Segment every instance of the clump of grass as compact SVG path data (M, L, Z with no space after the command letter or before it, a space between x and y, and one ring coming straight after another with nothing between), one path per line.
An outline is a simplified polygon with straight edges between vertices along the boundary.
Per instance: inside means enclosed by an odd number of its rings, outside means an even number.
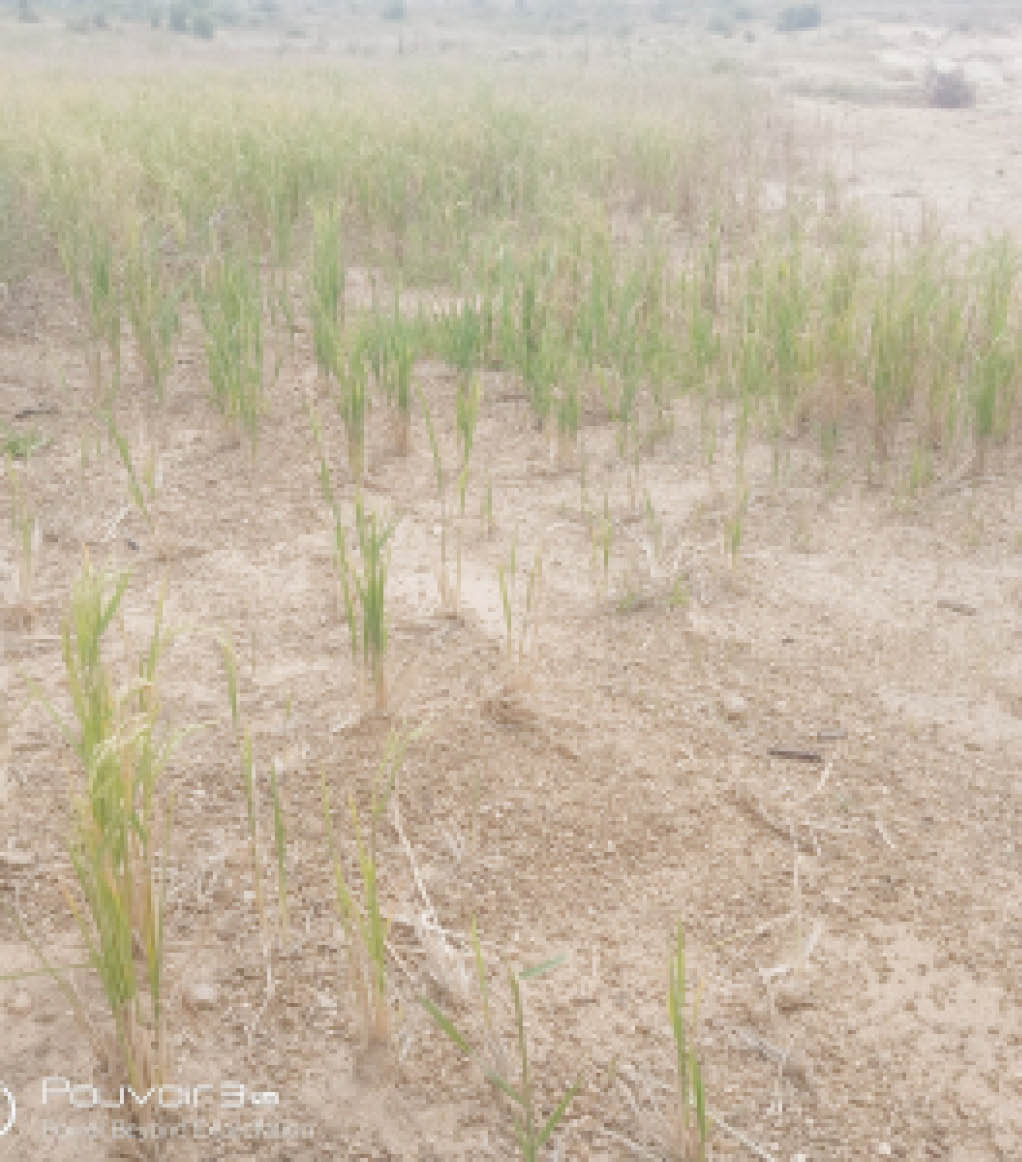
M74 588L62 635L65 669L77 728L61 726L81 766L82 781L73 798L75 811L70 853L82 904L69 889L66 895L88 949L89 961L101 981L114 1026L114 1042L102 1051L112 1072L122 1072L139 1094L158 1084L166 1065L166 1048L163 908L165 897L162 860L169 844L171 809L159 792L159 780L177 737L161 742L157 736L159 709L156 688L156 666L164 645L161 600L148 650L140 662L138 683L118 694L102 658L102 640L117 611L128 581L121 577L109 592L109 582L94 572L87 559ZM69 983L64 985L80 1016L91 1026Z
M679 923L669 971L668 1008L676 1052L676 1063L679 1092L678 1131L682 1159L705 1162L710 1120L708 1115L701 1066L692 1047L687 1015L685 950L683 929ZM693 1013L692 1024L696 1023L696 1013Z
M25 433L21 433L10 430L6 425L0 424L0 454L13 460L28 460L34 452L43 447L47 441L35 430Z
M509 1100L514 1133L523 1162L538 1162L540 1152L563 1121L570 1105L583 1086L580 1080L571 1085L548 1116L544 1120L537 1101L535 1082L530 1068L522 991L522 982L547 974L560 964L560 960L552 960L516 973L510 968L507 973L514 1012L514 1023L519 1065L519 1077L512 1082L503 1063L503 1054L500 1050L491 1007L487 971L476 929L473 921L473 947L483 1013L484 1039L495 1048L490 1060L481 1062L485 1077L495 1093ZM468 1059L479 1059L480 1052L439 1007L427 998L422 998L422 1004L438 1027Z

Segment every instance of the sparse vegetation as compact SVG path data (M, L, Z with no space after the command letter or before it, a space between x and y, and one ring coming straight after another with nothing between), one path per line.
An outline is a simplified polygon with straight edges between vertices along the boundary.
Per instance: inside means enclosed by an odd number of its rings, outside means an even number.
M830 486L844 471L922 494L953 471L984 472L1017 455L1022 387L1022 264L1009 238L955 245L928 226L891 234L802 158L796 125L728 77L676 82L641 57L610 84L590 69L588 23L584 67L568 73L517 60L487 69L365 66L246 70L0 81L0 206L33 218L47 287L59 287L83 349L60 409L96 420L82 438L82 491L48 537L38 601L42 528L35 493L63 471L47 428L1 427L10 551L1 563L24 606L45 612L50 566L73 539L193 578L218 618L265 619L274 655L261 672L242 716L232 630L220 642L233 730L194 757L187 809L198 852L210 812L234 813L201 874L184 858L175 887L182 928L206 887L225 907L221 946L239 934L232 887L243 884L266 963L265 1013L277 987L334 1012L337 998L314 979L338 929L363 1050L433 1054L437 1029L481 1070L525 1160L550 1152L582 1092L572 1064L541 1098L525 1018L525 989L553 966L506 974L517 1064L508 1068L480 941L471 933L482 1020L469 1034L459 992L431 962L426 932L461 965L470 943L456 932L479 900L509 923L517 955L533 937L514 913L518 887L540 902L623 849L660 825L643 812L673 754L648 724L670 726L675 691L716 668L706 606L755 581L737 567L796 450ZM78 775L67 896L114 1023L105 1061L141 1088L166 1075L168 819L155 671L165 641L160 616L134 686L118 691L101 648L126 590L84 567L60 641L76 726L65 730ZM709 1115L680 926L671 958L668 1003L676 1061L676 1148L683 1159L709 1158ZM598 734L620 698L634 700L650 789L609 788L598 837L569 781L592 761L629 776L630 750ZM402 760L403 681L444 740L415 771L413 832L385 826ZM117 528L132 504L153 531L163 462L190 523L152 552ZM262 758L267 722L294 679L322 699L302 736ZM151 19L200 38L249 18L246 11L174 1ZM420 52L418 12L389 1L365 11L378 42ZM557 877L541 880L517 814L537 804ZM975 101L962 71L929 76L924 100L950 109ZM494 670L536 659L542 608L544 657L529 679L484 691ZM783 8L775 27L788 33L821 26L819 4ZM247 479L230 476L236 440L222 441L220 415L247 435ZM727 35L751 10L730 4L691 25ZM787 843L817 832L757 808L750 813ZM462 777L473 786L471 845L453 802ZM584 704L583 747L549 707ZM382 770L367 781L358 762L393 728ZM642 1122L641 1094L665 1090L635 1073L623 1099ZM729 731L752 730L756 715L738 698L725 713ZM258 19L285 18L282 53L306 34L268 2ZM34 669L49 639L39 630L17 646ZM479 729L479 750L464 761L452 737ZM658 0L657 19L682 26L684 5ZM440 602L447 617L429 616L438 537ZM661 1156L669 1146L626 1138L635 1156ZM573 672L597 657L606 668L598 685ZM159 421L161 457L134 425ZM516 29L554 19L517 5ZM53 973L85 1021L81 997L56 966ZM343 1039L353 1028L339 1012L323 1036ZM273 929L280 936L277 986L270 971ZM221 50L173 40L200 60ZM435 984L425 1015L407 1002ZM384 52L367 34L350 56ZM696 847L676 844L679 862L704 858ZM586 1135L599 1129L600 1107L587 1106ZM974 549L984 538L980 514L967 531ZM243 536L265 519L258 552ZM623 29L616 48L644 51ZM684 717L693 731L713 702ZM829 844L851 832L820 825ZM121 515L94 512L113 495ZM389 654L395 618L401 666ZM13 228L0 221L0 259ZM547 657L548 624L562 645ZM38 409L11 407L18 425Z
M492 1060L483 1059L482 1065L485 1077L497 1093L510 1101L515 1136L523 1162L538 1162L540 1152L563 1121L570 1105L582 1088L580 1081L575 1081L562 1096L553 1111L544 1119L540 1112L535 1091L535 1082L530 1070L522 989L523 982L544 975L557 967L558 961L549 961L518 973L509 969L507 974L511 992L520 1074L513 1082L501 1064L503 1057L498 1048ZM487 970L478 937L473 928L473 947L482 1008L484 1037L491 1046L497 1044L490 998ZM438 1027L467 1058L480 1057L480 1052L441 1009L425 997L422 1003Z

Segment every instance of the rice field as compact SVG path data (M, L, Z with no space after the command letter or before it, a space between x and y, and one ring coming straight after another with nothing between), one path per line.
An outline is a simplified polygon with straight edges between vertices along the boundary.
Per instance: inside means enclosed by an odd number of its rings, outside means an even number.
M1010 1158L1019 1147L1018 761L1022 758L1021 268L1014 223L977 239L935 210L904 227L841 176L838 135L753 77L613 53L483 59L470 51L410 52L415 25L387 60L192 56L172 67L53 70L37 59L0 75L0 529L0 1097L17 1094L10 1157L337 1158Z

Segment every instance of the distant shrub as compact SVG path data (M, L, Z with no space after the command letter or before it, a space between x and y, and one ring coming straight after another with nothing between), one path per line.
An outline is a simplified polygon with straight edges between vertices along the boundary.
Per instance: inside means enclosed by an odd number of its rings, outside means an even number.
M177 0L173 0L169 7L168 16L168 26L173 32L184 33L188 31L189 19L189 10L187 4Z
M708 21L707 28L710 33L730 37L733 33L733 26L730 20L725 16L719 13L711 16Z
M403 21L407 15L407 7L406 0L387 0L382 11L382 16L384 20L393 21Z
M931 107L946 108L961 108L972 107L976 102L976 89L968 80L961 65L953 69L930 67L928 70L924 80L924 95L926 103Z
M819 27L822 22L822 14L820 5L803 3L785 7L778 15L776 26L779 31L784 32L800 31Z
M212 9L212 14L215 22L218 26L229 27L236 27L241 23L242 15L237 5L229 0L223 0L223 2L215 4Z
M215 23L209 14L204 12L197 12L192 19L191 31L195 37L208 40L213 38L215 33Z

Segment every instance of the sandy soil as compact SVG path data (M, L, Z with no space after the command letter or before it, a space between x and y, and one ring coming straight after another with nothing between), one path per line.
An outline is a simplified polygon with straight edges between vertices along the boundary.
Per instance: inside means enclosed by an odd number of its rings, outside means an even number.
M17 911L57 963L78 964L83 955L61 891L72 757L32 690L36 682L63 709L60 622L81 554L133 577L110 646L121 675L146 641L162 585L175 641L161 668L166 718L197 726L166 775L176 800L167 922L173 1079L189 1086L231 1080L280 1094L270 1117L307 1136L296 1142L239 1143L225 1135L260 1115L223 1112L221 1137L167 1147L171 1158L505 1159L515 1155L506 1112L417 1003L429 994L475 1036L481 1027L467 936L475 917L489 961L519 967L562 956L564 964L524 988L532 1066L545 1110L577 1075L585 1082L552 1156L603 1159L669 1157L673 1051L665 999L671 932L683 920L701 1009L697 1036L711 1107L742 1138L718 1129L713 1157L1009 1159L1022 1155L1022 794L1022 464L1016 451L914 498L892 478L878 486L850 447L828 472L811 447L793 447L776 474L769 447L749 456L750 502L738 564L724 553L724 527L734 501L727 431L708 470L698 416L679 404L673 432L628 473L611 426L592 415L582 435L588 493L581 491L579 461L559 462L512 383L488 377L461 543L461 598L456 616L440 605L438 509L422 419L403 458L385 408L370 417L368 498L398 519L390 571L389 712L376 715L356 672L337 604L328 518L320 499L305 412L311 355L305 334L285 361L257 462L209 407L199 344L184 342L164 412L140 399L120 416L133 440L143 427L163 466L152 533L131 506L122 468L97 458L82 330L64 286L42 271L11 285L0 303L0 419L48 439L23 472L43 530L31 609L19 602L15 539L0 540L2 744L0 775L0 1077L19 1102L2 1158L114 1157L109 1115L41 1104L42 1078L93 1079L89 1041L22 936ZM796 42L764 32L720 51L754 53L786 97L824 126L847 178L880 209L930 202L964 233L1018 225L1016 48L990 31L940 40L945 56L979 60L978 39L1004 84L981 84L978 107L962 112L807 95L807 77L874 77L881 64L914 75L934 30L851 23ZM380 883L391 925L394 1051L382 1057L360 1053L358 1013L348 993L320 803L321 771L338 807L356 790L363 804L392 729L414 732L396 790L406 848L389 824L380 833ZM274 955L268 991L248 854L244 798L216 634L231 635L242 659L241 702L261 773L280 762L289 835L290 935ZM497 573L517 543L516 644L524 612L526 572L541 553L542 587L523 661L508 663ZM436 416L452 417L454 382L442 367L419 364L415 374ZM616 531L606 580L582 508L601 509L606 492ZM320 401L337 480L346 480L340 420ZM511 998L494 977L495 1018L513 1062ZM488 473L494 489L493 535L478 516ZM347 868L356 867L351 827L338 827ZM71 970L75 985L102 1012L87 973ZM456 435L445 421L440 442L453 464ZM427 902L447 936L428 927Z

